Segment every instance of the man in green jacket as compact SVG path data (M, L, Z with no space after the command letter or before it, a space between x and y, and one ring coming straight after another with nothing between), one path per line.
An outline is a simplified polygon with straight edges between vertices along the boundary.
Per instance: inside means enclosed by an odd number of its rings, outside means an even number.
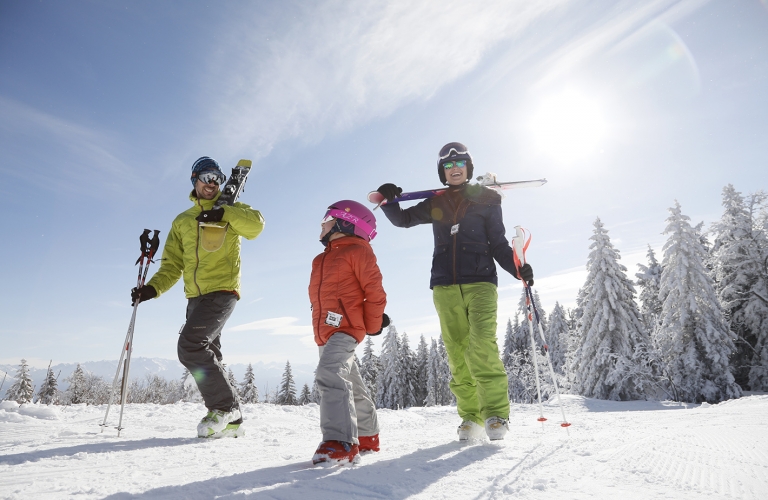
M198 426L198 437L238 436L244 434L240 426L242 420L236 390L230 383L222 363L220 336L225 323L233 311L240 294L240 254L241 236L252 241L262 232L265 222L260 212L243 203L212 210L221 193L219 187L226 178L216 161L208 157L202 157L193 164L191 179L194 188L189 197L194 206L176 216L164 246L160 268L144 287L132 289L132 301L145 301L159 296L171 288L183 274L185 293L187 298L186 321L179 335L178 348L179 360L192 374L209 411ZM205 231L218 231L224 233L223 244L213 247L204 244ZM211 222L219 223L220 227L211 227Z

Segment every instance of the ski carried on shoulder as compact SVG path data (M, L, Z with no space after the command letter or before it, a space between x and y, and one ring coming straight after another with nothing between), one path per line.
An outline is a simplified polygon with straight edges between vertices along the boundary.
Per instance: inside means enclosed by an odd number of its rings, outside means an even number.
M496 174L490 173L486 173L485 175L477 177L478 185L501 191L504 190L521 188L538 187L544 185L548 180L542 179L522 181L500 182L496 180ZM392 201L394 203L413 200L426 199L441 195L448 189L445 187L436 189L403 193ZM376 208L387 203L387 200L377 191L371 191L367 197L369 202L377 204Z
M253 162L247 159L241 159L233 169L230 177L222 187L220 196L211 210L223 210L223 206L227 205L232 206L237 200L242 192ZM200 245L205 251L212 252L219 250L223 244L229 224L225 222L199 222L201 232Z

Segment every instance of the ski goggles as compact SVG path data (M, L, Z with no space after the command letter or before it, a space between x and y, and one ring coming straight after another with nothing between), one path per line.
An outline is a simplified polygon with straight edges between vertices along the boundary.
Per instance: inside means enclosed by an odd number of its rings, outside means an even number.
M453 155L464 155L468 154L468 149L457 143L452 143L445 146L439 153L439 159L442 160L447 158Z
M449 161L442 164L443 168L446 170L450 170L454 168L455 167L461 168L465 168L468 161L464 160L459 160L457 161Z
M210 170L201 172L197 175L197 179L205 184L214 183L217 185L221 185L226 180L226 176L222 172L215 170Z

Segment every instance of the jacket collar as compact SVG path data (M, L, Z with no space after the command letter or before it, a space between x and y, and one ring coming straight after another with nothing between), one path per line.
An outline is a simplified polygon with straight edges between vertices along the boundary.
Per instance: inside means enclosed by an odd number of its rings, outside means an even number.
M335 239L329 242L329 243L325 250L327 252L333 249L349 246L356 245L360 245L364 246L370 244L361 238L354 236L350 235Z
M220 190L215 197L211 200L199 199L196 194L194 189L190 192L189 198L196 206L200 206L202 210L211 210L216 202L222 194Z

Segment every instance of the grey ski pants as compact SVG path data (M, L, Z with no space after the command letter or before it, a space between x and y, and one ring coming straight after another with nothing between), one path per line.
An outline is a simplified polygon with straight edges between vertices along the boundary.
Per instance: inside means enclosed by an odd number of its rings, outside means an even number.
M234 293L219 291L188 299L186 322L180 331L178 345L178 356L180 361L192 374L208 409L228 411L239 406L235 388L230 385L227 374L222 364L222 358L220 337L222 329L233 311L238 298Z
M320 424L323 437L323 441L334 440L359 444L358 436L372 436L378 434L379 430L375 406L365 387L357 365L354 360L354 353L358 343L353 337L344 333L338 332L333 334L327 343L319 348L320 358L316 373L316 381L320 397Z

